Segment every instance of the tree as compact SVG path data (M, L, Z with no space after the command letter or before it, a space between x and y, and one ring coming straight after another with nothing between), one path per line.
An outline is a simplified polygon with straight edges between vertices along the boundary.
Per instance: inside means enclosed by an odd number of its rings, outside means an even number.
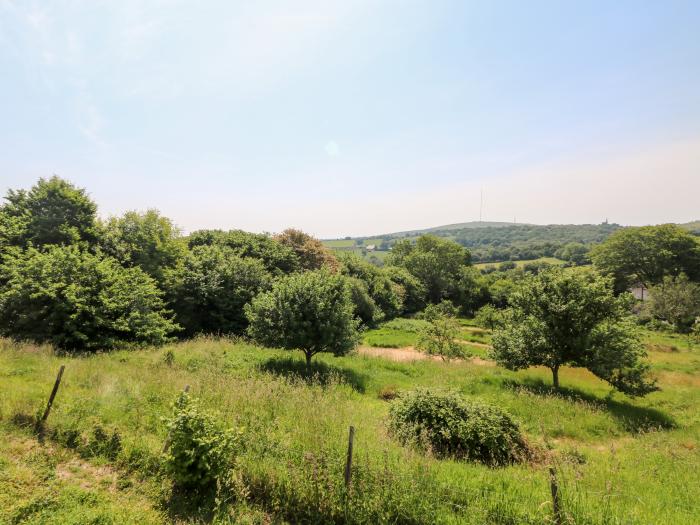
M317 239L307 234L302 231L289 228L274 237L277 241L290 248L295 252L298 258L301 268L305 270L317 270L325 267L331 271L337 271L339 267L339 262L330 250Z
M555 253L556 257L563 260L568 261L576 265L584 265L590 263L589 248L581 242L571 242L566 244Z
M261 260L237 257L228 247L215 246L197 246L190 251L179 266L168 273L165 285L169 302L175 312L177 322L183 326L185 335L205 333L242 334L248 325L243 308L260 292L269 289L272 279Z
M424 308L426 303L426 290L422 283L406 269L398 266L387 266L383 268L385 273L392 282L400 287L399 289L401 296L402 309L401 313L405 314L418 312Z
M399 315L402 309L402 299L403 289L391 280L388 275L384 270L364 261L354 254L349 253L343 255L340 259L341 264L340 269L341 274L357 279L363 282L369 295L380 311L382 319L391 319Z
M645 376L649 366L639 360L646 355L629 315L630 295L617 296L613 294L610 280L589 272L575 272L553 269L524 280L510 298L511 307L504 313L504 323L493 335L493 355L499 364L511 370L518 370L533 366L546 366L551 370L555 389L559 387L559 371L562 366L584 367L619 390L630 395L643 395L656 389L656 385Z
M4 261L0 270L5 277L0 293L0 334L17 339L26 339L41 343L50 343L61 349L94 351L113 348L124 342L159 344L165 342L170 334L177 329L165 307L155 281L138 268L123 268L115 259L92 254L75 246L49 246L43 252L31 247L23 253L18 251Z
M661 283L666 275L676 276L683 272L693 281L700 281L700 242L685 230L674 224L657 225L622 229L615 232L603 243L593 248L591 256L593 263L602 274L612 276L615 282L617 292L627 290L636 280L648 287Z
M271 290L260 294L245 309L249 323L248 334L262 345L302 351L305 355L307 366L311 365L312 356L320 352L328 352L338 355L344 355L353 349L358 342L358 322L353 316L353 308L348 283L345 277L323 270L293 274L277 279Z
M427 301L435 304L445 299L450 299L458 296L459 282L463 275L461 270L470 264L470 252L454 242L429 235L422 235L414 244L407 240L402 240L395 243L390 257L390 264L405 268L418 279L426 290Z
M0 245L18 246L24 248L30 245L37 247L48 245L67 245L81 243L85 245L93 245L99 236L96 221L96 207L85 191L54 175L51 179L41 178L29 191L21 190L9 190L5 198L7 202L0 209L0 238Z
M673 324L677 332L689 332L696 317L700 315L700 284L690 282L685 274L681 274L677 277L666 276L660 284L651 288L649 292L649 299L646 304L649 312L653 317Z
M419 334L416 347L430 355L437 355L446 361L456 358L466 358L469 354L462 345L456 340L459 334L459 325L455 318L456 310L448 301L435 305L428 305L423 315L428 324Z
M110 218L103 227L102 245L105 252L119 261L127 267L139 267L159 282L163 282L165 271L176 266L186 253L186 246L182 240L178 229L171 220L160 215L157 210L149 210L144 213L129 211L119 218Z
M474 319L477 325L481 326L490 330L494 330L502 324L503 320L503 316L502 311L490 304L486 304L477 311Z
M300 263L296 253L291 247L280 242L267 234L258 234L237 230L224 231L220 230L200 230L191 234L188 238L188 244L190 248L205 245L209 246L214 245L227 247L236 255L243 258L252 258L261 260L268 272L274 275L288 274L300 269Z

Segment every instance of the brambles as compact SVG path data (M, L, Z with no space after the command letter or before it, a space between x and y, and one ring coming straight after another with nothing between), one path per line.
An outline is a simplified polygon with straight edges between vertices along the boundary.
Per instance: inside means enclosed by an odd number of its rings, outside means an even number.
M479 402L467 401L455 393L443 393L426 389L418 389L401 396L392 405L390 411L390 432L403 444L416 446L421 449L429 451L439 457L451 457L479 462L492 466L506 465L520 461L528 455L527 445L517 426L510 416L495 406Z

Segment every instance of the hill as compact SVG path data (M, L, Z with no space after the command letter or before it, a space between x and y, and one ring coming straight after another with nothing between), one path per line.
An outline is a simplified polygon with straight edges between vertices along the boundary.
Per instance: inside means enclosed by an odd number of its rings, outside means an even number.
M371 237L349 238L325 241L326 245L337 250L352 250L368 258L373 256L380 260L378 252L389 251L392 245L399 240L406 239L412 240L426 233L450 239L470 249L474 262L492 262L529 260L547 257L561 257L563 248L570 243L582 244L587 251L593 244L600 243L621 226L617 224L549 225L519 224L496 222L483 223L477 222L468 222L409 231L386 234Z

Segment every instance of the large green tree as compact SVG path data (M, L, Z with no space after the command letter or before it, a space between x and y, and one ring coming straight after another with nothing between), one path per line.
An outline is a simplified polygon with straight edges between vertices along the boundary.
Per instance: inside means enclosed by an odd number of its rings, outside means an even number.
M170 219L160 215L157 210L149 210L143 213L129 211L122 216L109 219L103 226L102 245L105 252L118 260L124 265L130 267L139 267L159 282L163 281L165 271L170 268L174 268L186 253L186 246L180 236L180 232Z
M246 314L250 323L248 334L261 344L269 346L303 351L308 367L314 355L321 352L328 352L337 355L344 355L353 349L358 342L358 320L354 318L349 286L347 278L324 270L293 274L280 278L274 284L271 290L260 294L246 307Z
M524 369L533 366L545 366L551 370L554 386L559 388L559 372L562 366L584 367L619 390L631 395L643 395L656 389L654 383L647 378L648 366L640 360L646 355L629 315L630 300L628 295L615 296L609 279L598 276L592 272L575 272L558 269L551 269L524 280L510 296L511 307L505 312L503 322L493 335L493 356L500 365L512 370Z
M9 190L5 198L6 202L0 209L0 246L17 246L23 248L30 246L39 247L47 245L68 245L80 243L85 246L94 244L98 238L98 229L96 219L96 205L89 197L84 189L78 188L64 179L55 176L48 179L41 178L30 190Z
M298 270L300 266L299 258L295 252L290 246L279 241L266 234L258 234L237 230L224 231L220 230L200 230L192 233L187 239L190 248L205 245L213 245L224 246L231 249L233 253L242 258L252 258L261 260L268 271L276 275L285 274Z
M602 274L613 276L617 291L623 291L637 280L648 287L661 283L666 275L676 276L684 272L691 280L700 281L700 244L697 239L684 229L672 224L625 228L615 232L603 243L593 248L591 255L594 265Z
M177 321L183 328L186 335L204 333L241 334L247 326L247 322L244 311L244 305L251 301L258 293L269 288L272 278L261 261L257 259L240 257L227 247L215 245L211 246L204 245L193 248L177 268L168 272L165 286L169 303L175 312Z
M394 244L390 258L389 263L406 269L419 280L426 291L426 299L432 303L438 303L444 299L457 299L460 295L460 287L465 276L464 269L470 265L470 254L468 250L452 241L429 235L423 235L417 239L415 243L408 240L402 240Z
M151 277L138 268L123 268L114 258L97 256L76 246L48 246L43 252L31 247L24 252L16 251L3 261L0 271L4 277L0 295L0 333L8 337L52 344L61 349L94 351L112 348L126 342L162 344L176 328L164 306L160 291Z

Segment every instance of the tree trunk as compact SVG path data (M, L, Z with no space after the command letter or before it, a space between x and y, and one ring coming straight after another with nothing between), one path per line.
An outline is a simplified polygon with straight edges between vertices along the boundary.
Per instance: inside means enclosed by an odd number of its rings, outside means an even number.
M558 376L559 369L559 365L556 366L551 368L553 379L553 385L555 389L559 389L559 374Z
M312 360L313 354L309 352L305 352L306 364L307 369L310 369L311 367Z

